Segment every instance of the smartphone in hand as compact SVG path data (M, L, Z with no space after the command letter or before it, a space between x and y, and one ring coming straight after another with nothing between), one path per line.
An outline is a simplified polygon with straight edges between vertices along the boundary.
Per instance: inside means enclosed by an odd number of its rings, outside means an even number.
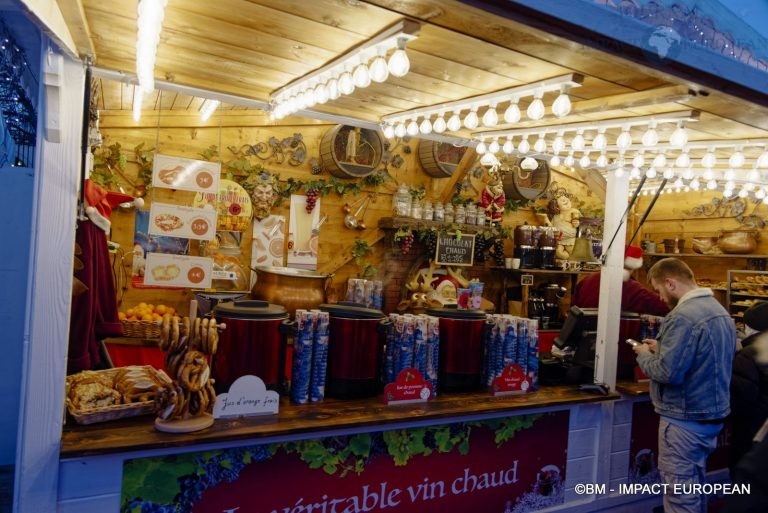
M642 343L632 338L629 338L625 340L625 342L634 348L635 347L640 344Z

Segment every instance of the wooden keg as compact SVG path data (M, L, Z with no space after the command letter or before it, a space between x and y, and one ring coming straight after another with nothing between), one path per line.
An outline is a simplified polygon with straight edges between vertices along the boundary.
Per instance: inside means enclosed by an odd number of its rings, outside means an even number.
M501 160L502 182L507 199L520 200L533 200L542 196L546 191L550 183L551 173L548 163L546 161L537 159L538 167L533 170L525 170L520 167L520 162L523 160L516 157L506 157Z
M449 143L426 140L420 140L418 147L418 152L419 160L425 173L429 176L435 178L443 178L452 176L455 170L466 152L467 147L459 147Z
M323 168L327 170L334 176L341 178L358 178L367 176L373 173L380 164L383 150L383 143L377 131L342 125L337 125L325 133L320 144L320 157Z

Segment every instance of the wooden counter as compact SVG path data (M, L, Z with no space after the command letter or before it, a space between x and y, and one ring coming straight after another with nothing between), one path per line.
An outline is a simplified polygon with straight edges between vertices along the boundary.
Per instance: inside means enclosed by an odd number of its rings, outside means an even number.
M152 418L147 416L83 426L77 425L69 418L62 437L61 459L143 450L179 447L318 432L368 427L380 428L384 426L419 421L439 421L479 415L491 415L515 411L621 399L618 393L603 395L580 391L574 386L544 386L534 393L502 397L493 397L486 393L447 394L427 403L386 406L379 398L360 400L327 400L322 403L298 406L290 404L286 398L282 398L279 415L217 420L212 427L197 432L185 434L171 434L155 431Z
M646 381L647 382L625 381L618 381L616 384L616 391L623 394L630 396L648 396L650 383Z

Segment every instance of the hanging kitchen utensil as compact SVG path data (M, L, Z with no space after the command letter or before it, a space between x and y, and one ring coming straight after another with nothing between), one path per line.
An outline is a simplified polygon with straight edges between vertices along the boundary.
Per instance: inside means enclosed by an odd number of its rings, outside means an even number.
M367 227L364 221L364 217L368 207L371 201L372 197L371 195L368 195L363 207L362 212L359 216L358 220L357 229L361 231L367 229Z
M342 207L343 213L347 214L351 213L353 209L360 205L365 199L365 197L362 197L355 201L350 204L351 203L345 202L345 203Z
M360 216L363 210L367 203L369 196L363 197L363 199L358 208L353 215L352 213L346 215L344 219L344 223L347 228L354 229L358 228L359 221L358 217Z

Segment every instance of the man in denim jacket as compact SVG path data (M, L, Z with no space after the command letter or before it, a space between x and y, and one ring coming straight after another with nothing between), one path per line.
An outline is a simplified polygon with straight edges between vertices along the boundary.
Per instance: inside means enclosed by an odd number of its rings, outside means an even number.
M662 322L657 340L647 339L635 347L639 367L651 379L650 394L656 412L661 416L659 427L659 471L668 487L663 497L664 513L691 512L706 513L706 497L697 491L696 485L705 483L705 462L708 455L714 450L724 419L730 413L729 392L732 365L736 344L736 332L734 323L725 309L714 297L711 289L698 287L691 269L678 258L666 258L657 262L648 272L648 280L651 286L672 309Z

